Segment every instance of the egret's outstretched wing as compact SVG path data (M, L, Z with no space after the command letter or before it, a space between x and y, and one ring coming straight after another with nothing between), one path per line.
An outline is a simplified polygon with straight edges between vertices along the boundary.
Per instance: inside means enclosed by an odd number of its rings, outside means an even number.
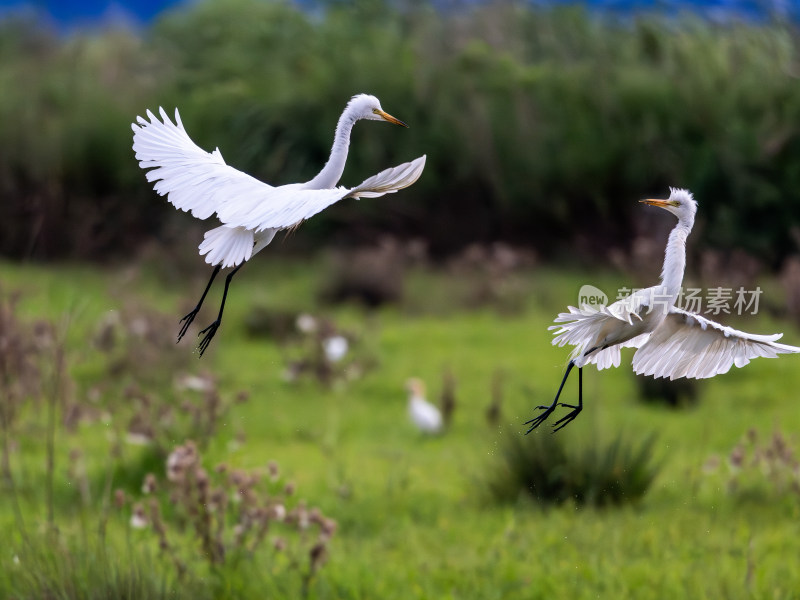
M243 201L254 202L264 201L275 188L225 164L221 154L218 149L208 153L195 144L184 130L177 108L175 112L175 124L171 121L164 110L160 107L161 122L151 111L147 111L148 120L137 116L137 124L132 124L135 155L143 169L153 169L145 173L148 181L155 182L154 189L161 195L167 195L170 202L177 208L188 212L200 219L205 219L212 215L224 204L236 204Z
M413 161L385 170L370 178L354 188L341 187L321 190L305 189L301 186L284 186L274 189L266 200L257 198L237 203L229 202L218 208L217 213L220 220L228 226L240 226L257 232L267 229L281 229L291 227L313 216L333 204L346 198L376 197L389 193L393 193L414 183L420 176L425 166L426 156L424 155Z
M702 379L725 373L733 366L741 367L749 363L751 359L759 357L775 357L779 354L800 352L800 348L776 342L783 334L765 335L749 334L715 322L700 315L672 307L666 318L651 334L648 340L639 348L634 356L632 365L635 373L673 379L682 377Z
M558 324L549 327L554 333L553 345L562 346L569 344L575 346L570 358L576 361L576 365L595 364L599 370L611 367L618 367L620 363L620 347L638 347L646 338L646 334L641 335L637 330L642 321L642 316L649 309L651 294L649 289L637 292L608 306L593 307L585 305L580 308L568 306L569 313L559 313L554 322ZM605 338L610 347L593 353L587 357L583 357L585 352L595 347Z

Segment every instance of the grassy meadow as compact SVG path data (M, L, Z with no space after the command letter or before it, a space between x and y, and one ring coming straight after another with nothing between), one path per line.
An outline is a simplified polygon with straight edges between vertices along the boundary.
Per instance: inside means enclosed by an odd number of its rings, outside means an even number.
M796 357L762 359L697 386L697 404L680 409L642 402L626 355L621 369L601 372L585 369L585 411L556 437L570 448L607 443L620 435L636 443L656 433L653 455L658 477L639 501L601 508L570 502L541 506L521 490L516 500L499 501L488 494L489 480L504 470L503 449L507 436L521 436L536 404L549 402L563 373L568 352L550 346L547 324L586 281L608 290L627 282L627 275L527 266L504 276L501 296L475 304L485 275L423 266L407 269L401 301L369 311L351 303L332 306L318 299L332 268L325 256L303 261L263 255L235 278L222 328L202 360L191 349L197 326L180 345L173 345L179 320L203 289L204 273L184 277L163 262L133 268L0 264L4 314L42 338L42 318L52 319L52 334L39 363L39 387L19 403L12 419L4 412L4 444L11 468L4 471L0 526L6 532L0 558L0 595L7 598L719 598L793 598L800 585L795 559L800 549L800 502L790 474L756 469L734 457L737 447L753 428L761 445L777 432L785 435L789 454L800 426L795 394L800 378ZM166 455L193 438L211 479L237 469L266 471L275 460L274 495L288 482L295 488L286 508L302 499L336 523L319 563L309 564L314 529L270 529L263 544L228 552L224 561L211 561L205 543L166 486ZM276 326L255 325L258 315L304 313L328 319L353 337L353 361L342 376L327 381L304 372L292 382L284 374L301 347L282 342ZM422 437L407 419L404 382L413 375L427 382L430 400L437 402L445 368L455 376L457 405L449 428L442 436ZM176 403L176 376L212 376L221 409L213 422L160 415L148 422L145 409ZM800 330L763 312L739 325L753 332L785 331L788 343L797 342ZM490 424L485 417L493 376L499 368L504 381L500 421ZM169 548L160 543L149 508L138 526L134 518L154 497L159 504ZM212 318L220 289L215 289L198 322ZM156 428L148 435L130 435L144 421ZM159 484L146 495L142 486L149 472ZM102 335L111 315L117 315L115 335ZM567 387L567 402L577 393L574 379ZM181 397L201 406L191 389ZM8 310L12 290L19 295L14 309ZM277 535L283 536L287 547L275 550ZM233 540L238 532L226 529L223 538ZM243 389L250 397L232 400Z
M528 599L797 598L800 587L799 357L762 360L689 388L677 407L653 400L631 372L629 352L618 370L584 370L584 413L554 436L549 423L527 437L524 423L554 397L569 351L552 347L547 328L586 283L610 291L655 282L670 220L642 209L636 199L663 196L670 185L691 188L701 206L689 250L690 284L764 289L760 312L725 322L753 333L785 332L787 344L800 344L800 86L800 36L794 23L710 23L686 15L613 20L570 6L544 10L535 3L470 3L384 2L215 0L185 3L145 25L58 32L29 14L0 19L0 170L0 500L0 599ZM209 272L195 252L203 227L156 196L131 152L131 121L149 109L178 107L189 135L204 149L219 148L228 163L274 185L307 180L325 163L337 117L350 97L359 92L373 93L409 130L362 123L355 127L343 185L426 153L426 172L411 189L375 201L343 202L272 245L234 278L221 329L202 360L194 350L197 332L215 316L223 282L218 281L186 339L175 345L180 320L202 294ZM441 436L423 437L408 420L406 382L414 376L427 384L428 399L437 404L449 377L455 382L452 421ZM340 362L325 358L325 344L337 335L347 339L348 351ZM578 385L573 376L563 401L574 401Z

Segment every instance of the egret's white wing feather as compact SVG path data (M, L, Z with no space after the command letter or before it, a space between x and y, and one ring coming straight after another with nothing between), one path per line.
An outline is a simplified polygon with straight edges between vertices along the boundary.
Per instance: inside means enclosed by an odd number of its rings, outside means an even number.
M587 357L584 364L595 364L598 370L614 367L619 367L621 359L621 348L632 347L637 348L643 344L649 336L649 333L644 333L620 344L615 345L593 353Z
M148 110L148 120L137 116L138 125L133 123L134 139L133 148L142 168L151 170L145 175L160 195L167 195L170 202L177 208L190 212L197 218L204 219L216 213L220 220L226 225L259 231L292 227L344 198L376 197L403 189L416 181L424 168L426 157L385 170L350 189L343 187L319 190L305 189L302 183L273 187L225 164L218 149L211 153L206 152L194 143L185 131L176 108L174 124L164 110L160 109L161 121ZM226 236L234 235L227 231Z
M188 212L200 219L206 219L215 213L221 206L246 201L261 201L267 198L275 188L225 164L221 154L218 149L208 153L195 144L185 131L176 108L174 124L164 110L160 108L161 121L148 109L147 118L137 117L138 124L132 124L135 155L143 169L152 169L146 173L147 181L156 182L153 189L161 195L167 195L169 201L177 208Z
M414 183L420 176L424 168L426 155L412 161L383 171L369 178L359 185L349 189L344 187L316 190L303 188L302 184L278 187L272 190L268 198L253 198L243 202L225 204L218 209L217 213L220 220L231 226L240 226L257 231L273 228L280 229L291 227L313 216L333 204L346 198L376 197L389 193L393 193Z
M426 154L414 160L385 170L369 178L351 190L350 197L358 198L362 197L367 198L378 197L387 193L393 193L411 185L419 178L425 166Z
M783 334L765 335L749 334L715 322L700 315L672 307L668 315L636 352L632 365L635 373L673 379L682 377L702 379L725 373L733 366L741 367L749 363L751 359L759 357L775 357L779 354L800 352L800 348L776 342Z
M558 324L548 327L555 332L552 344L560 347L569 344L575 347L569 358L576 361L576 365L595 364L599 370L611 367L618 367L620 363L620 347L638 347L647 337L637 330L642 322L642 315L649 305L651 295L647 289L639 291L608 306L593 307L586 305L580 308L568 307L569 313L559 313L554 322ZM610 347L593 353L587 357L583 356L585 352L599 345L604 340Z

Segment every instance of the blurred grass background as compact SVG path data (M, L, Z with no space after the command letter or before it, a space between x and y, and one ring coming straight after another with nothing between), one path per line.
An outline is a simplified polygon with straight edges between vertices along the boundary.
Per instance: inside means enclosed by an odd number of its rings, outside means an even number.
M302 8L287 2L220 0L177 6L145 27L59 32L28 16L0 20L0 256L0 422L2 426L0 596L11 598L794 598L800 583L792 558L800 551L797 388L800 372L791 357L755 361L722 377L682 387L645 386L628 368L585 373L586 410L559 435L521 436L534 406L550 400L566 363L566 351L551 348L547 326L587 282L607 292L655 282L671 220L638 206L639 198L665 196L669 185L691 188L700 204L698 225L689 242L689 285L763 288L759 314L724 321L751 332L785 331L788 344L800 340L800 129L798 25L778 20L716 24L688 15L613 19L575 7L540 8L518 3L436 6L423 2L328 2ZM340 203L265 250L234 282L223 327L203 360L172 337L205 285L208 270L194 250L207 226L176 210L153 192L132 156L130 122L148 109L179 107L189 134L205 149L219 148L228 163L274 184L307 180L325 163L337 118L350 95L374 93L410 130L365 124L355 127L344 184L426 153L427 169L415 186L389 198ZM403 385L412 375L428 383L428 399L437 404L448 376L455 380L453 422L441 436L424 438L408 423ZM320 345L329 334L346 336L350 349L343 363L325 362ZM318 323L312 334L297 327L303 314Z
M417 268L407 271L404 300L366 315L355 305L319 305L317 293L326 279L324 261L261 261L239 282L221 338L200 362L184 343L175 347L169 326L190 302L185 281L163 276L151 267L129 271L77 267L35 268L5 263L0 268L4 283L22 293L16 314L23 323L54 314L65 339L65 388L55 402L57 425L49 435L44 418L49 396L31 396L6 432L11 447L12 478L5 477L0 523L9 534L0 561L0 589L6 597L131 598L367 598L658 598L688 595L700 598L791 597L799 582L791 558L797 551L798 492L795 488L800 414L794 408L799 372L791 360L763 360L697 385L697 404L679 409L640 400L637 380L628 368L585 372L586 408L580 418L556 436L542 430L539 440L521 435L534 405L550 397L563 371L565 355L550 348L546 325L582 280L613 282L619 275L540 269L515 272L515 291L523 300L510 315L502 303L472 308L469 294L440 272ZM327 562L305 589L302 553L297 567L270 548L275 534L294 539L274 526L267 546L245 556L232 551L226 564L210 566L164 475L166 456L188 436L202 444L205 469L257 469L274 459L299 496L335 519L339 528L327 547ZM285 379L289 347L246 326L253 313L300 311L333 321L342 332L354 332L376 365L358 376L353 362L330 388L311 376ZM527 448L535 469L552 462L548 477L555 484L569 466L562 453L597 454L599 461L615 459L604 447L616 439L636 450L653 435L650 462L657 476L646 492L623 499L634 462L614 462L609 472L624 494L620 505L605 506L606 484L580 483L573 493L600 493L599 507L568 498L540 505L508 474L521 467L506 452ZM428 399L437 404L445 368L456 378L456 411L444 435L426 439L406 420L403 382L412 373L429 383ZM185 419L183 405L202 409L204 394L177 391L183 374L212 374L222 400L247 389L250 398L222 412L212 436ZM173 549L189 567L182 577L150 531L131 526L137 502L159 501ZM505 376L499 419L487 422L493 377L499 368ZM774 452L768 463L740 453L749 429L759 438L755 453ZM754 331L770 331L783 326L765 313L747 322ZM130 433L146 422L155 432L145 445ZM787 437L779 456L762 442L774 435ZM53 470L45 468L45 442L52 435L55 453ZM120 316L109 346L104 331L111 310ZM159 478L157 491L145 495L142 485L148 472ZM53 518L48 521L47 485L53 486ZM584 474L591 479L607 468L595 465ZM472 275L465 286L482 286L482 277ZM41 367L46 393L52 371ZM14 517L12 498L20 504L22 519Z

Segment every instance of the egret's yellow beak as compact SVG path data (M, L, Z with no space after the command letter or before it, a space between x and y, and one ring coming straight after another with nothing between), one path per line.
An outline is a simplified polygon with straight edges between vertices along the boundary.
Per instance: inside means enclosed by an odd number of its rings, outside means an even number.
M639 201L646 204L663 208L676 207L677 203L667 200L655 199L645 199Z
M378 115L383 119L393 124L399 125L408 128L408 125L402 121L379 109L375 109L373 112Z

